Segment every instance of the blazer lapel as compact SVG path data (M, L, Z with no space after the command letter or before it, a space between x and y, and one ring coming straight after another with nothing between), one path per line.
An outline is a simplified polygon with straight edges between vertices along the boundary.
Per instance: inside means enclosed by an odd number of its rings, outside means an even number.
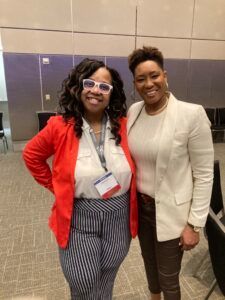
M132 111L129 113L128 111L127 131L128 135L129 135L130 130L136 121L139 116L141 112L143 107L144 107L144 101L141 101L134 104L135 107L132 107Z
M177 115L177 101L175 97L171 94L170 95L169 100L165 117L162 128L161 135L159 143L159 149L156 162L156 192L157 192L159 188L167 169L168 164L170 159L172 147L174 137Z

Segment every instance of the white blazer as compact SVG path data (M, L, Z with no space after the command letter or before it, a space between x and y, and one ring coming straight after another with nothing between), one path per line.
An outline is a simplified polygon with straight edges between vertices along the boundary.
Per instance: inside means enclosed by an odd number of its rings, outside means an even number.
M156 184L155 189L156 219L157 237L159 241L165 241L179 237L187 222L197 226L203 227L206 221L209 209L213 179L213 174L214 152L210 127L210 123L204 109L201 105L194 104L178 101L171 93L169 99L159 143L159 149L156 162ZM128 141L130 130L135 122L138 121L138 117L144 105L144 101L140 101L131 106L128 113Z

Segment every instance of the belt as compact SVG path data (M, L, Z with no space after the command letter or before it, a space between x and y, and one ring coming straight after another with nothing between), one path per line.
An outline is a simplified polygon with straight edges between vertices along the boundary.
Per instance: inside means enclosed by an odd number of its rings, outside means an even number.
M144 203L148 203L153 201L156 200L152 197L148 195L141 193L138 192L137 195L138 193L138 198Z

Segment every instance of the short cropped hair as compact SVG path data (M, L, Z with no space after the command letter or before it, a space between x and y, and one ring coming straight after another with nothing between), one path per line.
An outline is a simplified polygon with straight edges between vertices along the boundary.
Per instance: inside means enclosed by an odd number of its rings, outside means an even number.
M148 60L151 60L156 62L163 71L164 67L164 59L162 53L155 47L149 47L143 46L143 48L140 48L135 50L129 55L128 60L129 67L130 71L134 74L136 68L139 64Z

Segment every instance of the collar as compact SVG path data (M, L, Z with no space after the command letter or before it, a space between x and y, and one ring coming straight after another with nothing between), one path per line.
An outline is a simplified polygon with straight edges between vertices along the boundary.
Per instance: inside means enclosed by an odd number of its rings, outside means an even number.
M90 126L88 122L82 117L83 123L82 130L90 130L91 127ZM105 115L107 116L106 129L107 129L111 130L111 126L108 114Z

